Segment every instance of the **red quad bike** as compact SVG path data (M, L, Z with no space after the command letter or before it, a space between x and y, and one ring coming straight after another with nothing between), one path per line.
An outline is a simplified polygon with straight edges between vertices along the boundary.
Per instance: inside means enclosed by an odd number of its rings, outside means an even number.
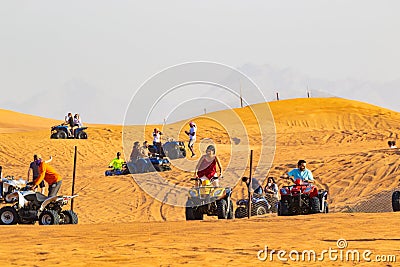
M278 216L302 215L318 213L328 213L328 206L327 199L328 191L322 189L318 190L313 184L305 182L299 179L295 179L295 185L285 186L280 189L280 193L281 199L278 204Z

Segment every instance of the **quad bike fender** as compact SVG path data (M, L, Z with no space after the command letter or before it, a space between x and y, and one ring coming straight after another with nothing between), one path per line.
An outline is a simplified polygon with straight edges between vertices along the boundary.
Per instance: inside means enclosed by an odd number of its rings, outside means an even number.
M310 194L309 192L310 198L317 197L318 197L318 190L314 185L311 189L310 187Z
M63 198L57 199L60 197L56 196L52 196L52 197L47 198L42 204L39 210L39 214L38 215L45 209L48 204L54 201L60 200Z
M13 202L18 201L18 205L20 209L21 208L24 207L27 201L25 199L22 194L18 191L11 193L6 196L5 200L9 203Z

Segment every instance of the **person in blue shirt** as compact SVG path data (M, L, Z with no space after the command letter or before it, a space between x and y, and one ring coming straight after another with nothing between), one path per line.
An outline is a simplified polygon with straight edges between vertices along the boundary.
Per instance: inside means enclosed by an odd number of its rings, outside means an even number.
M299 167L292 170L286 174L290 177L293 177L293 181L299 179L303 182L313 182L314 180L312 173L309 169L306 168L306 161L304 160L299 160L297 166Z

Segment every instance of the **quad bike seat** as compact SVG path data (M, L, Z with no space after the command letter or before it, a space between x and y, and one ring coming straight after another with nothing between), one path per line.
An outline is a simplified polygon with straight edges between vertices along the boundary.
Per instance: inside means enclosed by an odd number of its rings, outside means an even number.
M42 193L37 192L34 194L32 194L25 197L28 201L30 201L34 202L36 206L40 206L42 202L43 203L48 197L47 196L42 194Z

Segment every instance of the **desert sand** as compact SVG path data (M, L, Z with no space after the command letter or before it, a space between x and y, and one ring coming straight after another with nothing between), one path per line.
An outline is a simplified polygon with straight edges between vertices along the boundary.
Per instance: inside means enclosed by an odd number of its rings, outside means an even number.
M88 140L50 140L50 128L56 121L0 109L0 162L4 175L26 178L29 164L34 153L39 153L45 157L53 156L52 164L64 178L60 194L71 194L74 146L78 148L75 193L79 195L74 204L74 210L79 216L79 225L41 226L16 225L0 227L3 245L0 251L0 266L7 266L218 266L230 265L239 266L278 266L283 264L306 266L304 262L289 261L285 263L277 259L263 261L257 260L257 252L266 246L270 249L287 251L311 249L318 251L336 247L336 241L341 238L347 239L349 249L372 250L374 255L396 255L400 262L400 233L398 229L400 214L391 212L391 193L399 187L399 150L387 148L387 140L397 140L400 127L400 113L368 104L339 98L312 98L280 101L254 105L253 109L268 109L272 111L276 134L276 140L270 126L265 134L268 145L276 141L275 146L268 149L273 155L260 155L262 141L260 128L249 107L232 111L221 111L195 119L199 129L196 146L197 158L173 161L173 171L161 173L161 178L174 185L189 188L192 169L207 142L200 141L212 138L225 169L231 169L221 182L233 185L233 201L247 196L245 187L239 180L242 174L249 175L247 160L249 148L254 150L254 164L272 162L271 169L263 169L259 173L275 177L279 186L287 184L280 176L295 166L301 157L308 161L307 167L315 174L317 186L329 190L330 213L279 218L275 214L223 222L207 215L202 222L185 222L184 208L165 204L175 196L172 192L164 202L145 193L137 182L146 175L105 177L104 172L117 151L123 151L128 158L131 138L121 138L124 130L140 142L145 138L150 141L152 128L159 127L170 137L186 141L187 120L166 126L157 125L124 127L117 125L88 125ZM323 260L306 264L312 266L354 266L351 262ZM395 266L396 263L361 262L356 266ZM236 160L246 162L245 169L235 168ZM237 114L235 119L221 123L222 118L232 118L231 113ZM231 153L233 147L241 153L237 159ZM245 128L248 140L239 132L240 128Z

